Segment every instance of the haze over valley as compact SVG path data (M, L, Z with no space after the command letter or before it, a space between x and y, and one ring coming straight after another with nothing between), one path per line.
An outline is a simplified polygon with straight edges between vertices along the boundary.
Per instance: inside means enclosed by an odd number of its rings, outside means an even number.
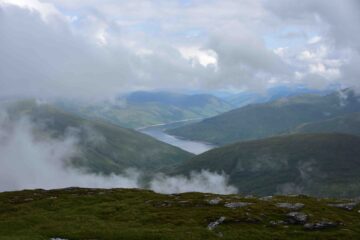
M93 239L360 239L360 215L360 29L360 3L356 0L331 1L319 0L292 1L288 0L146 0L142 1L104 0L0 0L0 239L86 240Z

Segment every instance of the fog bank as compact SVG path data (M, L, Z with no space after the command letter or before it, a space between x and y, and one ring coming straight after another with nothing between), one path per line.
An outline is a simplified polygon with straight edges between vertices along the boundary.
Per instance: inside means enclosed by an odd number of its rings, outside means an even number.
M78 144L79 140L72 130L62 138L53 138L44 133L40 133L34 129L40 129L26 117L11 122L5 111L1 111L0 116L0 191L5 191L40 188L47 189L71 187L114 188L143 188L141 181L142 173L135 169L127 169L121 174L104 175L87 172L85 169L74 168L69 160L81 153L78 149ZM189 178L182 176L175 176L169 177L162 174L157 174L150 182L150 188L155 191L161 193L175 193L191 191L222 193L224 194L236 192L236 188L227 185L227 176L206 171L199 173L192 173Z

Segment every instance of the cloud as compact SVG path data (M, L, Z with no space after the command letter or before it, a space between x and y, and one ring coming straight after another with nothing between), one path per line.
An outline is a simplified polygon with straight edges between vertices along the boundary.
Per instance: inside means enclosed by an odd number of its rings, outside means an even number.
M184 79L188 79L191 86L191 80L199 77L206 68L199 64L195 67L176 50L170 46L162 46L153 49L156 54L140 55L121 43L115 42L110 38L106 40L106 46L99 46L97 40L87 39L81 34L77 34L61 19L55 18L48 22L43 21L38 12L10 5L0 5L0 53L0 83L2 87L0 91L0 96L74 97L105 98L113 96L122 91L128 91L134 88L149 88L157 86L169 87L183 85ZM101 38L103 44L105 40Z
M243 89L262 90L274 84L303 84L324 86L339 83L352 86L358 84L356 63L360 48L360 31L356 28L360 21L359 4L357 0L334 1L330 2L325 0L313 1L307 0L294 3L288 0L263 1L259 0L190 1L186 3L175 1L133 1L97 0L31 1L0 0L0 83L2 87L0 96L22 96L110 98L118 93L142 89ZM309 64L305 59L296 58L302 53L314 54L319 44L328 48L328 59L343 62L341 66L333 67L324 61ZM275 49L286 49L281 54ZM292 37L283 38L291 33Z
M70 159L79 153L77 147L77 141L76 137L69 135L62 139L55 139L48 137L42 138L36 137L31 121L25 118L19 120L9 126L9 122L5 120L4 113L0 125L0 161L1 165L0 172L0 191L39 188L43 188L47 189L54 188L60 188L73 186L86 187L101 187L105 188L116 187L123 187L130 188L139 187L138 181L140 174L134 170L126 170L123 175L115 175L105 176L94 174L89 174L84 171L70 167Z
M277 0L266 3L266 8L280 18L283 23L300 25L314 32L315 31L324 36L315 36L308 41L309 44L321 44L325 41L328 46L331 46L332 50L333 60L339 62L343 63L335 68L328 68L326 63L319 63L311 67L314 71L321 74L313 74L309 76L323 77L321 81L325 84L329 78L337 76L337 83L347 87L352 87L359 88L360 83L359 78L359 74L355 66L358 62L357 56L360 52L360 32L358 28L360 21L360 2L355 0L333 1L320 0L316 1L307 0L294 2L287 0Z
M222 174L213 173L203 170L199 172L191 172L189 177L183 176L171 176L171 177L161 174L157 175L150 183L150 188L157 192L164 193L171 193L194 192L211 192L221 194L232 194L237 193L237 189L234 187L228 184L228 179L226 175Z
M55 8L52 4L36 1L38 0L0 0L0 4L9 4L18 6L24 8L28 9L31 11L35 11L39 13L44 21L47 21L49 17L50 18L54 17L54 16L58 17L62 17L62 14L58 11L56 7Z
M78 134L81 130L73 129L67 129L65 136L56 138L50 136L45 132L40 132L41 127L32 122L27 117L22 117L15 121L9 117L6 111L2 110L0 114L0 191L5 191L27 189L41 188L48 189L70 187L113 188L142 188L149 187L156 192L165 193L176 193L188 191L194 191L220 193L232 193L236 192L236 188L228 185L227 176L206 171L191 174L190 178L186 178L182 176L166 176L163 174L155 174L150 182L150 186L146 186L142 184L144 175L141 171L134 169L124 169L122 174L103 175L94 173L89 173L86 169L76 168L71 164L71 159L82 154L78 145L79 143ZM102 135L85 126L83 137L87 143L92 145L101 144L106 140Z

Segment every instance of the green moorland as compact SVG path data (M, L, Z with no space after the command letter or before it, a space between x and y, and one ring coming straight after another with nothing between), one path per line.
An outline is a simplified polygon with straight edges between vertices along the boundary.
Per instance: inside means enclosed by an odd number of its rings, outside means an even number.
M353 135L329 133L321 134L299 134L287 135L264 139L236 143L213 149L183 162L173 170L173 174L186 174L206 168L212 172L225 172L229 177L230 183L238 188L241 193L263 195L300 193L314 196L331 197L353 197L360 196L360 137Z
M246 197L237 195L219 195L200 193L189 193L166 195L158 194L148 190L130 189L89 189L70 188L55 190L31 190L0 193L0 240L67 239L71 240L100 239L106 240L115 239L164 240L169 239L262 239L360 239L360 207L351 200L320 199L304 196L277 196L265 198ZM329 205L329 204L350 203L351 208L343 209L348 205ZM292 212L300 213L300 218L290 216ZM209 228L209 224L213 223L221 218L223 220ZM284 202L287 207L278 205Z
M219 115L211 118L205 119L203 121L168 130L170 134L194 140L198 140L213 143L217 145L223 145L240 141L252 140L270 137L291 132L298 127L306 123L321 121L329 119L349 113L360 112L360 103L357 96L351 90L345 90L341 93L334 92L325 96L308 94L294 97L284 98L271 102L259 104L252 104Z
M98 121L85 119L73 114L62 111L52 105L46 104L38 104L32 100L25 100L11 103L7 106L8 112L11 118L16 119L20 117L26 116L31 119L37 136L40 137L50 137L56 139L62 139L70 134L76 136L79 140L77 146L80 154L75 155L72 159L72 162L75 166L84 168L92 172L103 173L120 173L125 169L130 168L134 168L146 171L154 171L166 166L175 164L187 159L193 155L174 146L164 143L146 135L131 129L124 128L102 121Z

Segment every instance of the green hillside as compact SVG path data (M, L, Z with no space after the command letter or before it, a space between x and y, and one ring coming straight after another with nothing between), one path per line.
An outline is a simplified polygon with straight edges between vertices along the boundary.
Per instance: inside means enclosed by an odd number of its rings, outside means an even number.
M336 197L349 196L360 196L360 137L341 134L296 134L246 142L241 142L211 150L186 161L175 170L175 174L186 173L202 169L207 169L214 172L223 172L229 175L231 184L237 187L240 193L262 195L269 195L277 193L290 194L301 193L318 196L332 196Z
M114 124L130 128L136 128L163 123L167 123L187 119L197 119L209 117L228 111L232 108L230 104L214 96L205 94L191 95L180 94L164 92L135 92L125 97L120 98L113 102L87 103L62 101L57 103L59 107L67 111L89 118L104 120L112 122Z
M342 200L320 199L303 196L277 196L262 199L235 195L220 195L197 193L188 193L172 195L164 195L145 190L125 189L87 189L70 188L50 191L38 190L0 193L0 240L24 240L75 239L79 240L94 239L158 240L237 239L249 240L258 239L266 240L303 239L360 239L360 208L357 203L350 200ZM341 209L345 206L352 210Z
M352 91L346 91L342 93L336 92L325 96L315 95L304 95L280 99L269 103L249 105L238 109L233 110L211 118L206 119L200 122L169 130L170 134L175 135L189 139L204 141L220 145L247 140L252 140L269 137L291 132L295 128L305 123L324 120L348 113L356 112L360 112L360 103Z
M192 156L193 155L180 149L159 141L153 138L133 130L119 127L105 122L88 120L59 110L51 105L45 104L38 105L35 101L21 101L11 105L8 109L10 114L14 119L20 116L26 115L31 118L37 128L37 134L42 134L49 135L56 138L60 138L70 131L76 133L80 140L79 146L82 154L73 160L73 164L87 168L94 172L111 173L111 172L118 173L125 169L132 167L143 170L151 171L180 162Z
M297 127L293 131L293 133L337 133L345 133L349 134L360 135L360 113L356 112L357 113L352 113L333 118L328 119L320 121L312 122L303 124Z

